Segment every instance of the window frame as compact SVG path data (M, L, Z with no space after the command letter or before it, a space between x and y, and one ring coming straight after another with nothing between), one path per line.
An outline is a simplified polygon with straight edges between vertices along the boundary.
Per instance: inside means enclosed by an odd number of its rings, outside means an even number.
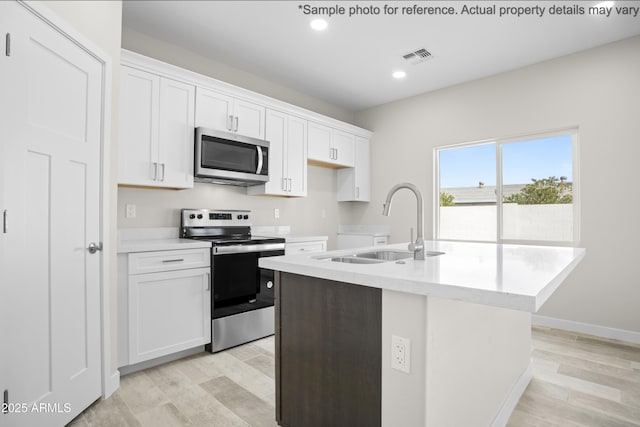
M581 239L580 233L581 227L580 210L580 176L579 153L579 128L576 126L550 131L531 133L515 136L480 140L434 147L433 152L433 175L434 188L433 237L437 240L490 243L532 245L573 246L578 245ZM503 222L502 147L507 144L546 138L570 134L572 141L572 202L573 224L572 241L509 239L505 239ZM496 160L496 233L495 240L484 240L444 239L440 237L440 175L439 152L444 150L483 145L484 144L495 144Z

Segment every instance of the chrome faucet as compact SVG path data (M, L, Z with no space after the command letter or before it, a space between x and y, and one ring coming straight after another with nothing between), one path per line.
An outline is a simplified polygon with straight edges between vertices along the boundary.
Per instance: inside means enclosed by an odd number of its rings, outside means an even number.
M425 260L425 248L423 234L423 224L424 220L423 211L423 200L420 192L416 186L410 183L400 183L391 188L391 189L387 195L386 200L383 206L383 215L389 216L393 195L399 190L405 188L411 190L415 195L417 199L417 234L415 242L411 242L408 246L408 249L414 252L414 260Z

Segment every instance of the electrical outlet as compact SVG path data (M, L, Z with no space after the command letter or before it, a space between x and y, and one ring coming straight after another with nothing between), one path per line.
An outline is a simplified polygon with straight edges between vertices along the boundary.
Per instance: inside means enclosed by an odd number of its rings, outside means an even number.
M132 204L126 204L125 207L125 217L128 218L136 218L136 205Z
M280 217L280 212L278 208L274 208L274 217L275 219L279 219Z
M410 373L410 339L392 335L391 344L392 345L391 352L391 366L392 368L406 373Z

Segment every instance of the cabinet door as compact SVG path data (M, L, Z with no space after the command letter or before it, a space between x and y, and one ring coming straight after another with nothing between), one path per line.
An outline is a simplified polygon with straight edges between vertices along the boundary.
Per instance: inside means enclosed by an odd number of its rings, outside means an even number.
M270 141L269 150L269 180L264 187L264 193L275 195L286 195L287 184L286 177L285 142L287 120L287 115L283 113L271 110L267 110L266 117L266 140Z
M156 179L158 172L157 153L159 102L159 84L160 80L158 76L125 66L121 66L121 76L119 142L118 148L119 156L118 166L119 170L118 182L122 184L141 185L157 185Z
M129 276L129 364L137 363L209 343L211 339L210 284L210 268L200 268Z
M337 130L333 130L333 135L332 146L334 150L333 153L333 158L332 162L335 164L349 167L353 167L355 163L355 136L351 134Z
M368 139L360 137L356 137L355 144L356 153L355 156L355 201L370 201L370 143Z
M232 131L233 117L233 98L229 96L213 91L198 87L196 91L196 127L205 127L229 132Z
M158 158L159 168L159 183L164 186L174 188L193 188L194 125L195 87L184 83L161 77L160 81L159 134L159 154Z
M332 129L328 127L309 121L308 124L308 159L326 163L332 163L333 161L331 157L332 139Z
M289 116L287 130L286 160L287 168L287 176L289 180L288 194L291 196L307 196L307 121L294 116Z
M259 139L264 139L265 131L265 107L249 102L237 99L234 102L234 117L233 130L239 134Z

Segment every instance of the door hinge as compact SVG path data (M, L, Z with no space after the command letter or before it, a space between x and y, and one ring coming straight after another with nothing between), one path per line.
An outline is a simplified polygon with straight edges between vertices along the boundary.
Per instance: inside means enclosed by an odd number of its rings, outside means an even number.
M3 395L3 400L2 413L6 414L8 411L9 402L8 393L9 393L7 389L5 389Z
M6 47L6 56L10 56L11 52L11 35L10 33L6 33L5 41Z

